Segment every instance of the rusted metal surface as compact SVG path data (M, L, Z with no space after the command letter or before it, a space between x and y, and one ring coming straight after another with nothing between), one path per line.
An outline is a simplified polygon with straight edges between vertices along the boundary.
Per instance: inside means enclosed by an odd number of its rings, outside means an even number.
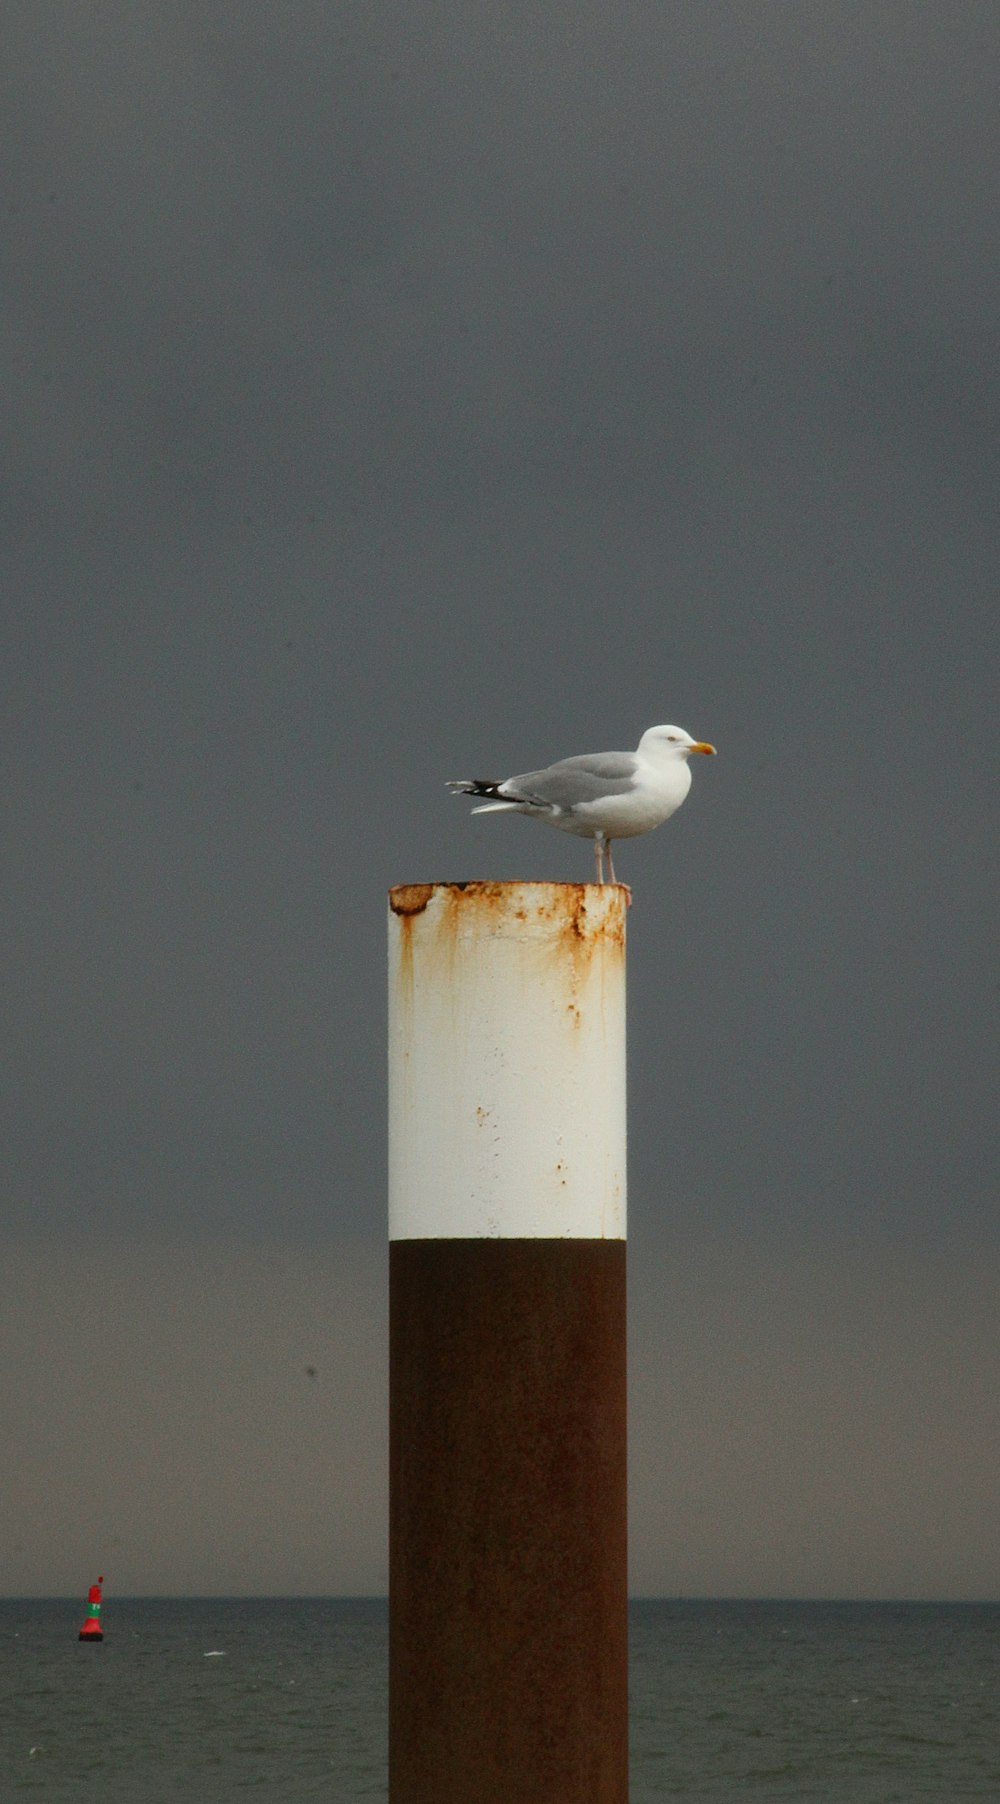
M435 886L431 884L396 885L390 892L390 907L394 913L404 917L422 912L429 902Z
M625 1234L625 890L608 884L484 883L400 886L389 893L389 1214L393 1238L473 1235L619 1237Z
M390 1804L627 1804L626 1337L624 1240L400 1239L391 1245Z
M391 912L406 918L423 912L433 898L440 906L439 920L443 932L503 931L513 923L556 922L576 942L587 943L608 936L618 944L624 944L624 910L629 894L626 885L616 884L600 886L588 883L476 881L472 882L396 885L388 891ZM609 893L603 898L599 892L603 887Z

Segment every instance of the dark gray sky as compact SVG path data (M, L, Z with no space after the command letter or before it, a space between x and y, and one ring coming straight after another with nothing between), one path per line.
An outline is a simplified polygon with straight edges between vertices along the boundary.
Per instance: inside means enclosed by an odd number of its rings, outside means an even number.
M994 4L857 3L500 7L36 3L3 7L3 839L3 1301L4 1591L79 1591L101 1569L115 1590L374 1590L385 1583L384 889L435 877L589 877L588 846L518 819L470 820L443 780L524 769L570 752L632 746L647 725L672 720L719 745L676 821L620 851L636 899L629 923L634 1575L640 1591L997 1596L996 966L992 911L1000 376L996 108L1000 21Z

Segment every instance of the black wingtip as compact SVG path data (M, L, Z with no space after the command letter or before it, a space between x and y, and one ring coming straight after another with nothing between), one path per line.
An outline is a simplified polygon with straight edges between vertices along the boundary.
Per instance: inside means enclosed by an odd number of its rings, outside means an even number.
M446 786L454 793L467 794L471 796L497 800L506 799L500 794L501 786L498 780L471 779L471 780L450 781Z

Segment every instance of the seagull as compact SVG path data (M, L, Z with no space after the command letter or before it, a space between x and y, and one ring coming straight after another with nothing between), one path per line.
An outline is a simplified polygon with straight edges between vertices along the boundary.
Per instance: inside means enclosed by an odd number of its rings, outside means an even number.
M635 752L609 752L568 757L540 770L498 781L481 779L451 781L447 786L454 793L486 798L472 813L515 811L543 820L563 831L594 839L597 883L605 883L605 857L611 882L617 882L611 854L611 840L635 836L653 829L671 816L686 798L692 781L688 760L693 753L715 754L715 746L695 739L679 727L660 724L645 731Z

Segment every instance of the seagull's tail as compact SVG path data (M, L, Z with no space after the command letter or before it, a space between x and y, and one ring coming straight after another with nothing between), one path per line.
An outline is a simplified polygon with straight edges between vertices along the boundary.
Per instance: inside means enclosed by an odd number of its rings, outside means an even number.
M475 797L486 797L491 798L478 807L471 809L472 814L497 811L517 811L520 805L516 802L502 798L502 783L492 780L452 780L446 785L454 794L465 794Z
M450 780L446 785L453 793L494 798L500 798L502 786L500 782L495 780L476 779Z

